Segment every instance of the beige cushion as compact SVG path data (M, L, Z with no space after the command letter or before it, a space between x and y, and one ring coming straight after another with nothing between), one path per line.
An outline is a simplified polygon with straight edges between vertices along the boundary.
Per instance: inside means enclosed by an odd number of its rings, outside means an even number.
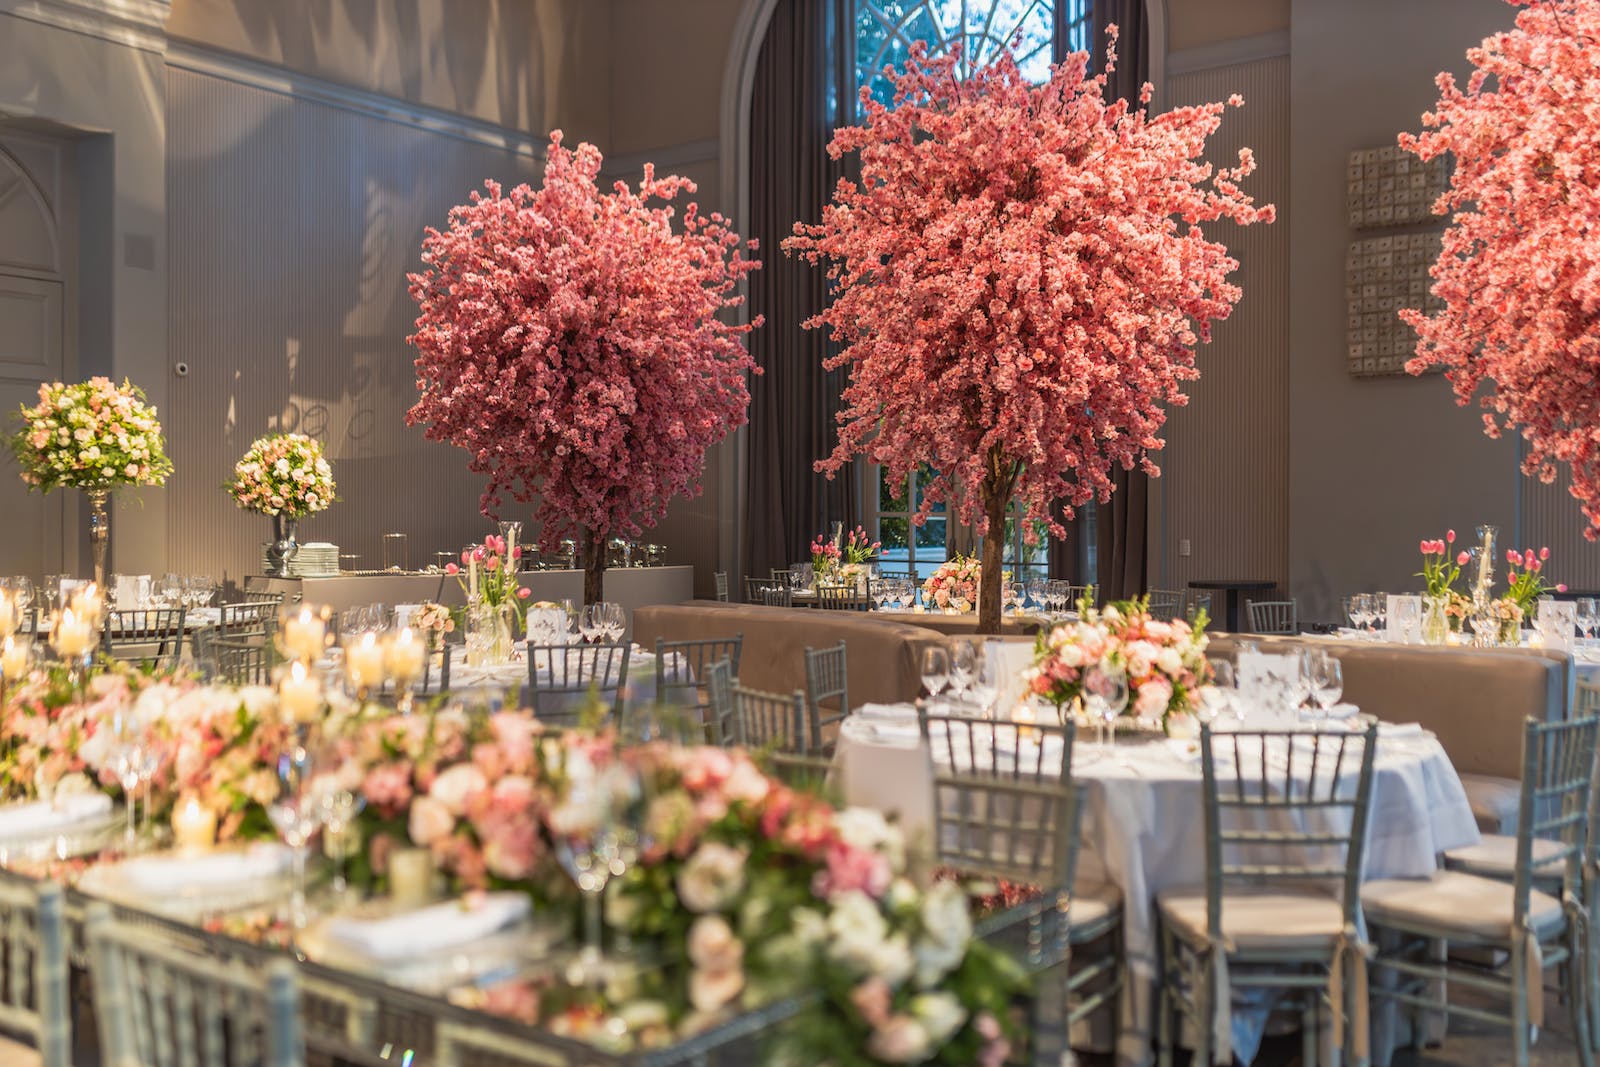
M1463 773L1459 776L1480 831L1487 834L1515 834L1520 809L1521 783L1514 779L1482 774Z
M1314 887L1278 886L1226 887L1223 894L1221 918L1223 936L1238 950L1266 948L1331 948L1344 929L1343 908L1332 894ZM1204 887L1187 887L1159 893L1158 904L1162 919L1175 934L1190 943L1199 944L1207 940L1206 895Z
M1079 883L1074 889L1069 908L1069 923L1072 928L1083 928L1100 925L1121 911L1122 901L1120 890L1109 882L1090 884Z
M1517 839L1514 835L1484 834L1476 845L1445 852L1445 865L1451 869L1491 878L1509 881L1514 877L1517 847ZM1535 838L1533 842L1533 853L1536 875L1541 881L1548 879L1560 883L1562 866L1556 863L1541 869L1538 864L1556 855L1562 847L1560 842Z
M1506 882L1446 869L1430 879L1372 881L1362 886L1361 901L1368 924L1409 929L1417 927L1459 932L1462 936L1509 945L1514 921L1513 885ZM1562 905L1554 896L1532 889L1529 902L1529 920L1536 935L1544 940L1558 933L1564 922Z
M42 1060L40 1052L32 1046L0 1034L0 1063L7 1067L40 1067Z

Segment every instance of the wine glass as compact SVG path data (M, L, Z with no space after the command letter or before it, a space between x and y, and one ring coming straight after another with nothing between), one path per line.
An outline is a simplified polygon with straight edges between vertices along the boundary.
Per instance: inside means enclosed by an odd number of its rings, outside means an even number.
M357 792L339 787L337 783L331 783L325 788L319 789L318 794L326 850L335 861L335 874L331 887L336 898L342 899L347 894L346 865L350 843L348 831L365 806L365 797Z
M604 602L600 605L603 628L603 636L606 641L613 643L619 642L626 630L627 624L626 612L622 604L615 602Z
M946 685L950 674L950 653L944 646L929 646L923 649L920 664L921 680L928 693L930 703Z
M53 614L60 603L61 597L61 585L67 576L58 574L46 575L44 582L44 592L48 614Z
M132 713L130 709L121 709L114 713L110 724L111 742L107 752L106 765L114 774L123 791L125 811L124 850L129 853L134 852L137 839L135 816L138 792L146 758L144 750L145 732L143 725Z
M1288 664L1287 684L1291 719L1312 696L1314 691L1313 676L1316 662L1322 658L1321 650L1303 649L1290 657Z
M556 858L584 896L585 945L569 969L568 980L577 985L603 982L607 973L601 947L601 903L610 878L624 874L632 853L636 853L637 836L631 835L623 822L641 797L638 777L620 760L600 768L576 750L568 754L566 768L569 787L563 802L551 813L549 827L554 838Z
M949 678L958 701L965 702L979 664L978 650L974 641L966 639L958 639L952 642L949 652Z
M1127 704L1129 693L1126 674L1119 670L1096 667L1090 669L1084 689L1088 712L1105 725L1105 745L1114 749L1115 723Z
M1237 725L1242 726L1246 716L1246 710L1240 697L1234 665L1226 659L1215 658L1208 660L1212 671L1212 681L1207 698L1208 702L1216 701L1215 714L1219 716L1229 711L1234 715Z
M1364 634L1370 633L1370 625L1374 617L1371 594L1359 593L1351 596L1351 618L1354 625Z
M1577 598L1576 605L1576 621L1581 636L1587 639L1593 636L1593 632L1596 626L1597 604L1595 598L1587 597Z
M268 807L268 815L286 845L292 849L294 885L290 902L290 920L296 929L303 929L308 919L306 892L306 869L308 845L320 825L324 812L318 790L314 789L316 763L309 745L296 739L278 755L276 763L278 795Z
M582 610L579 627L582 638L585 643L595 643L603 636L605 627L603 615L599 604L587 604Z
M1330 709L1339 702L1343 692L1342 665L1337 657L1324 654L1317 658L1313 665L1312 679L1313 695L1320 713L1319 718L1326 718Z
M1025 592L1029 603L1040 609L1047 609L1046 596L1048 585L1047 580L1042 578L1030 578L1025 585Z
M581 616L578 607L572 598L561 598L555 602L560 606L564 616L563 624L561 630L561 640L553 643L570 644L574 643L579 634L579 627Z
M969 684L969 695L975 706L975 715L979 718L988 719L993 717L995 704L1000 692L1000 682L997 664L986 655L983 647L974 642L977 659L976 666Z
M1381 591L1371 595L1371 614L1377 629L1387 631L1387 621L1389 594Z

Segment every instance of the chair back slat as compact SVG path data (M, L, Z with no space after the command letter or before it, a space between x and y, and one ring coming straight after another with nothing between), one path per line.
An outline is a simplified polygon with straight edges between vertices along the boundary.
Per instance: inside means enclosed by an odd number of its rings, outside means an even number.
M729 579L727 573L719 571L714 573L715 593L715 599L721 602L727 602L729 599Z
M1149 614L1154 619L1170 622L1175 620L1182 614L1185 597L1183 590L1152 589L1147 592Z
M105 901L90 904L86 926L104 1062L112 1064L138 1063L144 1067L222 1067L226 1064L298 1067L306 1062L294 965L287 959L275 960L264 968L252 968L240 960L224 960L190 948L153 927L117 921Z
M760 598L757 602L770 607L776 607L793 608L793 588L786 585L767 587L759 590Z
M796 690L788 694L769 693L735 684L732 688L732 696L737 743L743 747L793 755L808 755L812 750L809 741L811 732L806 723L806 704L803 692Z
M4 987L0 989L0 1027L32 1039L38 1050L41 1067L69 1067L72 1062L69 992L69 966L63 889L57 884L8 879L0 882L0 948L6 959Z
M257 638L213 637L206 644L207 654L214 662L216 676L233 685L269 685L276 662L275 648Z
M812 739L813 746L820 748L823 744L823 732L827 727L836 725L846 717L850 710L848 693L847 645L843 640L836 647L818 650L807 647L805 651L805 666L810 718L819 731Z
M106 653L116 659L128 662L151 661L162 667L176 667L181 660L187 608L173 608L118 610L108 611L105 616L103 638Z
M1525 726L1522 792L1519 809L1515 877L1515 913L1520 920L1526 917L1530 892L1536 883L1560 878L1565 890L1576 892L1582 876L1582 856L1589 834L1596 742L1600 732L1600 720L1590 716L1567 721L1539 722L1530 718ZM1535 860L1533 844L1536 840L1553 844Z
M1048 889L1070 887L1075 875L1079 835L1076 831L1082 795L1070 779L1074 725L1023 727L1011 723L934 714L919 708L919 726L935 763L935 861L965 874L1005 879Z
M706 722L709 743L722 747L731 747L741 743L733 697L733 687L736 683L730 660L725 657L706 667L705 684L708 700L708 714Z
M1209 590L1204 592L1191 592L1188 598L1185 610L1186 620L1192 624L1202 611L1210 618L1212 609L1213 595Z
M1355 921L1377 742L1377 723L1372 721L1360 734L1343 730L1214 732L1208 724L1202 727L1201 738L1207 869L1206 879L1208 931L1213 938L1221 938L1221 901L1226 883L1288 880L1338 883L1347 922Z
M1248 604L1250 624L1253 632L1266 635L1293 635L1298 633L1297 614L1297 601L1292 600L1284 601L1252 601Z
M620 718L626 690L630 648L628 644L531 645L527 649L529 680L525 702L543 724L561 727L577 726L586 702L585 697L592 691L598 694L603 703L609 703L611 715Z
M709 694L702 680L712 664L724 659L729 661L732 676L737 677L742 653L743 635L741 631L730 637L672 641L658 638L655 644L655 682L657 703L681 707L685 719L701 726L703 739L710 740L715 736L710 724L711 714Z
M816 587L817 607L826 610L857 611L868 611L871 607L870 597L860 593L855 585L832 585L820 584Z
M792 586L786 572L775 572L773 577L769 578L745 577L745 599L748 603L759 604L767 603L765 596L765 590L788 590L792 592Z

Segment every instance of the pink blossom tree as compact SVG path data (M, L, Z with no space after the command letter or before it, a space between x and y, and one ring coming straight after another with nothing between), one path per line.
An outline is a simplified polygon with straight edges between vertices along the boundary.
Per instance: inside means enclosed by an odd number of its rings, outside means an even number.
M1238 263L1197 224L1224 217L1242 224L1273 220L1273 207L1257 208L1236 183L1255 168L1247 149L1232 168L1214 169L1199 159L1226 106L1183 107L1154 117L1121 101L1103 101L1104 76L1087 77L1087 54L1072 55L1040 86L1029 86L1008 54L962 81L956 54L930 59L919 44L896 82L894 106L882 107L863 92L864 122L836 130L830 153L860 152L861 181L841 181L820 225L797 225L785 249L828 267L837 289L829 307L805 325L828 328L844 348L825 365L849 368L838 448L816 468L833 477L852 456L863 455L901 480L922 463L935 471L915 520L920 524L940 500L984 534L978 631L999 631L1005 514L1014 499L1023 519L1042 521L1056 537L1067 535L1050 506L1063 500L1067 510L1110 497L1115 467L1159 473L1149 454L1163 447L1164 406L1186 403L1181 383L1196 377L1194 348L1242 295L1226 278ZM1112 27L1107 67L1116 62Z
M1452 216L1439 258L1430 271L1442 308L1430 317L1413 308L1400 314L1420 335L1410 373L1443 367L1460 405L1467 405L1485 382L1492 387L1479 398L1488 437L1516 429L1528 443L1523 472L1549 484L1563 462L1571 467L1571 493L1582 505L1589 540L1600 535L1600 217L1600 43L1600 3L1595 0L1510 0L1521 7L1512 29L1490 36L1466 54L1476 68L1463 91L1449 72L1438 74L1439 103L1422 117L1424 132L1400 136L1400 146L1428 160L1449 152L1456 160L1450 187L1433 205L1434 213Z
M519 186L504 196L496 183L452 211L446 231L428 230L423 247L424 271L409 278L420 311L414 336L420 398L407 414L409 424L425 424L427 438L456 444L471 453L470 469L490 478L481 502L484 514L495 515L503 493L536 505L541 545L550 551L574 531L581 538L587 602L601 599L608 536L635 536L658 521L676 494L697 495L706 449L747 420L746 372L755 371L742 336L761 322L739 324L721 314L742 303L736 283L760 264L746 257L744 243L719 213L703 216L691 201L677 222L671 200L696 188L684 177L657 178L649 165L636 192L620 181L606 194L596 186L602 155L589 143L569 151L554 131L541 189Z

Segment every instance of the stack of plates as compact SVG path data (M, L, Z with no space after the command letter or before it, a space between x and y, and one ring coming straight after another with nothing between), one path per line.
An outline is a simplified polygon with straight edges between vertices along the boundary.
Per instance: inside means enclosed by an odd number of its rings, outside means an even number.
M315 542L301 545L289 565L290 575L296 577L321 577L336 576L339 572L339 551L337 546L326 542ZM263 572L266 566L266 546L263 546L262 560Z

